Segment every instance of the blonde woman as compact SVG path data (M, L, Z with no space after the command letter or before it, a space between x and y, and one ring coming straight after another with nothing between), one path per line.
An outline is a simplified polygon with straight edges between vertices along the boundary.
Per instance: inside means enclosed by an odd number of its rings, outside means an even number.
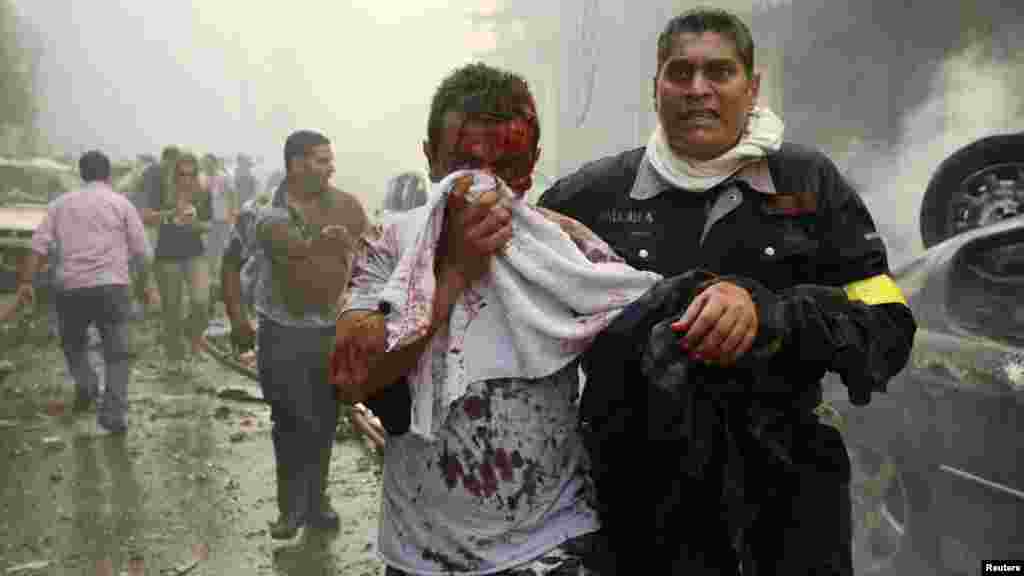
M179 371L184 368L186 340L195 359L201 358L201 339L208 322L210 293L210 278L209 261L205 255L204 236L210 225L210 205L208 196L199 185L199 161L193 153L183 151L171 165L169 185L165 187L160 210L161 217L155 251L155 270L162 303L163 342L170 370ZM187 316L185 309L186 293L188 304Z

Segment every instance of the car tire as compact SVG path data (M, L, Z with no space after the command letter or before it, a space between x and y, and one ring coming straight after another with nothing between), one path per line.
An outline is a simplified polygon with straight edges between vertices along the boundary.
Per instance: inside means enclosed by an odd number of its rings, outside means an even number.
M953 225L953 211L961 194L961 186L972 176L989 167L1013 163L1024 165L1024 133L990 136L976 141L960 149L942 162L930 180L923 199L920 214L920 231L925 249L970 228L966 227L959 228ZM1018 182L1018 186L1024 186L1024 182ZM1024 179L1024 173L1017 178Z
M857 576L933 573L938 564L938 537L929 527L928 515L931 504L931 495L925 474L916 470L911 459L873 448L851 444L848 448L852 470L851 497L853 506L854 568ZM882 493L865 495L872 490L865 486L865 480L878 476L885 466L892 470L891 481ZM881 525L871 527L871 516Z

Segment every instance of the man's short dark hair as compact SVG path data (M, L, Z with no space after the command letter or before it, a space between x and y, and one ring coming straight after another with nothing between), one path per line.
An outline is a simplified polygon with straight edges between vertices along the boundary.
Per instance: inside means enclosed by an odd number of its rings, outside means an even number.
M176 146L171 145L164 148L161 153L161 161L171 163L180 153L180 149Z
M676 36L683 33L701 34L707 32L717 33L730 39L734 45L748 77L753 77L754 59L754 42L749 28L739 17L728 11L716 8L700 7L685 12L671 19L659 36L657 44L657 61L659 71L671 53Z
M486 114L502 116L521 117L529 113L536 116L536 105L527 83L521 76L480 63L475 63L458 68L443 80L433 95L428 121L428 141L431 148L436 149L442 131L445 114L452 111L470 114ZM540 129L539 122L535 122L535 140L532 144L536 147L540 137Z
M106 181L110 178L111 172L111 164L109 158L101 152L97 150L92 150L84 154L79 161L79 168L82 179L86 182Z
M284 151L285 171L290 172L290 160L297 157L301 157L307 155L312 147L323 145L330 145L330 141L327 137L320 133L308 130L301 130L292 133L286 140Z

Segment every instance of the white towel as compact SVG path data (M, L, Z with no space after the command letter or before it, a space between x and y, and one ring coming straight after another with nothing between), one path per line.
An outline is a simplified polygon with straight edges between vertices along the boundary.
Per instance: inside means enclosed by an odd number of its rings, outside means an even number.
M491 270L455 302L447 334L439 333L433 338L446 338L444 382L433 382L431 353L424 353L409 380L413 401L410 431L431 440L443 425L452 403L463 396L471 382L501 378L539 379L553 374L573 361L625 306L642 295L662 277L652 272L641 272L628 266L608 248L607 261L593 263L561 228L494 178L480 171L458 171L445 178L430 197L427 209L405 223L418 229L408 236L416 239L404 251L380 298L392 307L386 323L389 351L425 334L429 323L436 284L433 265L448 196L457 177L472 173L475 181L466 199L473 200L486 190L498 189L501 201L512 213L513 236L503 251L492 259Z

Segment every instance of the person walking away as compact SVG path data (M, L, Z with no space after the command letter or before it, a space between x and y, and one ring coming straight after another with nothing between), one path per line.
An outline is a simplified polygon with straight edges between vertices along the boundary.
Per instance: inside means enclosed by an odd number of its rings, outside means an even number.
M32 279L46 260L52 245L58 246L60 265L58 271L61 289L56 295L62 348L76 387L75 408L81 411L97 400L98 381L88 362L86 352L88 327L95 325L102 339L106 380L97 418L99 425L110 432L123 433L127 428L127 394L134 352L127 327L130 304L130 263L135 261L148 285L152 257L138 213L129 200L112 189L110 160L101 152L92 150L81 157L79 167L85 186L64 195L49 205L46 217L33 235L31 251L19 272L18 299L23 302L34 303L35 295ZM159 305L159 294L149 287L145 294L150 305Z

